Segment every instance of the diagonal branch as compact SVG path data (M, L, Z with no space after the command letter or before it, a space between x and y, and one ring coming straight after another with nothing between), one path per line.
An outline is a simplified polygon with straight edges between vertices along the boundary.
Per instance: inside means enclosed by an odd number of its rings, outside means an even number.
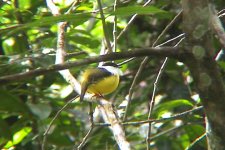
M167 118L153 119L151 119L139 121L124 122L121 124L125 126L132 125L136 126L138 125L148 123L157 123L170 121L178 119L181 119L188 116L189 115L194 113L195 112L201 111L203 110L203 106L200 106L195 108L179 113L174 115ZM110 126L110 124L106 123L95 123L95 126Z
M149 120L152 116L153 109L155 104L155 96L158 86L159 82L163 72L164 72L165 66L166 66L168 61L168 57L166 57L163 62L157 75L154 83L153 88L152 97L149 103L149 107L148 118ZM151 142L151 125L153 124L149 123L148 134L146 138L147 149L149 150L150 148L149 146ZM179 40L174 47L175 47L181 43L183 41L184 37L181 40L180 38L180 42Z
M139 14L134 14L128 22L125 28L121 31L117 37L117 40L126 32L132 23L136 18L138 15ZM144 3L143 7L147 6L151 1L152 3L152 0L147 0L149 1L145 2L145 5Z
M106 121L110 123L112 127L110 127L111 130L120 148L121 149L126 150L130 150L130 144L126 141L125 134L124 130L123 130L118 118L116 117L117 115L115 114L111 103L103 99L100 99L99 102L101 104L100 108L101 106L103 108L101 112L102 112L102 116L107 116L105 120ZM66 22L62 22L58 24L58 37L57 44L56 59L55 63L58 64L63 64L65 61L66 52L65 49L65 29L67 24ZM71 84L76 92L80 93L81 89L79 82L75 79L68 69L60 71L59 72L67 82ZM82 142L79 146L78 149L81 149L94 127L92 113L92 105L90 105L91 127L89 131L85 137L84 138ZM107 47L109 48L110 51L111 49L111 47ZM99 5L101 5L100 2L100 0L99 1ZM109 42L108 46L111 46ZM50 4L52 1L50 0ZM104 20L104 16L102 19Z
M101 0L97 0L98 4L101 17L103 30L105 39L107 45L108 51L110 54L112 51L112 49L110 41L108 34L107 30L108 32L107 28L104 15L103 11L102 6Z
M104 122L108 123L112 126L109 126L110 130L113 132L114 136L115 139L117 143L121 150L130 150L130 143L128 143L125 137L125 133L120 122L115 110L113 109L113 105L108 101L107 101L104 99L100 99L99 101L99 105L98 107L104 120Z
M219 18L215 12L214 8L211 8L214 13L211 15L211 26L214 31L218 37L218 38L220 42L224 49L225 47L225 32L223 27Z
M141 64L134 78L131 86L129 90L128 99L128 101L127 106L126 106L123 120L125 121L127 117L127 114L129 106L131 102L132 94L133 96L134 87L136 84L137 80L142 72L142 71L144 67L148 62L149 61L149 57L145 57L141 63ZM169 24L168 24L157 38L153 44L152 47L159 47L163 45L163 43L157 46L156 45L162 37L171 27L174 23L181 15L182 11L180 11ZM170 40L172 41L176 39L177 38L172 38L174 39L167 40L170 41ZM147 4L143 6L145 6L148 4L146 3ZM164 42L165 44L167 43L165 42ZM177 37L179 37L178 35Z
M165 57L169 57L177 59L179 59L187 54L187 53L178 47L172 48L174 47L168 47L154 48L150 47L148 48L139 48L132 50L124 52L118 52L92 57L81 60L71 62L62 64L58 64L52 65L46 68L41 68L37 69L27 72L10 75L8 75L0 77L0 86L14 81L15 82L36 76L47 74L51 72L68 69L74 67L82 66L85 65L98 62L107 61L117 60L122 59L136 57L152 56ZM67 80L70 81L70 79Z

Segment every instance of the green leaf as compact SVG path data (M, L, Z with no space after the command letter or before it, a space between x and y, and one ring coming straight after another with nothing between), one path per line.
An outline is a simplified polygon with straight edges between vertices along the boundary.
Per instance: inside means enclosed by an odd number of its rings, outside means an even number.
M199 137L205 133L205 129L204 126L200 125L187 125L189 126L185 126L184 129L186 134L188 135L190 143L194 141ZM195 146L201 145L200 146L205 148L206 149L208 148L206 147L207 143L206 138L203 138L201 141L197 142ZM188 146L187 144L186 147Z
M59 129L55 129L54 131L55 132L50 135L49 136L48 138L50 143L51 143L58 146L69 146L73 144L73 142L71 141L65 131L64 133L62 130L62 133Z
M36 104L28 103L27 105L29 106L30 110L33 114L37 116L42 120L48 117L52 111L52 108L47 104Z
M165 11L153 6L144 7L140 6L128 6L126 7L122 7L117 9L115 13L117 15L124 16L128 16L136 14L140 14L138 15L143 14L141 15L148 14L162 14L166 15L170 14L166 11Z
M12 134L8 125L3 119L0 119L0 134L1 132L0 137L0 145L4 145L9 139L11 139Z
M100 42L92 37L79 36L73 35L74 36L70 36L70 40L72 40L76 43L78 43L86 46L90 48L95 48L100 45Z
M76 25L79 25L86 21L91 17L90 13L84 13L80 14L69 14L57 16L45 17L42 18L29 23L24 24L11 27L0 29L0 34L6 34L8 36L15 34L18 32L26 30L29 28L39 27L42 26L55 24L59 22L66 21L73 22L75 26Z
M221 61L217 62L222 69L225 70L225 62L224 61Z
M27 51L27 47L25 46L27 46L24 38L20 37L12 37L14 38L10 38L3 41L3 46L5 54L8 55L19 54L23 53Z
M186 132L184 133L187 133L189 137L190 141L194 141L195 139L203 134L204 134L205 130L203 126L199 125L188 125L190 126L185 126L184 128Z
M154 112L156 113L156 115L158 118L162 116L161 115L165 113L170 112L174 109L180 106L184 106L189 107L191 108L193 105L190 101L183 99L178 99L180 100L175 100L167 102L166 102L156 105Z
M8 112L13 113L13 112L20 113L28 113L29 111L24 103L21 102L20 99L11 93L7 91L3 90L0 90L0 111Z
M5 146L5 148L9 148L13 146L14 145L19 144L32 130L32 128L30 127L25 127L23 128L19 131L14 134L13 136L13 140L8 142Z

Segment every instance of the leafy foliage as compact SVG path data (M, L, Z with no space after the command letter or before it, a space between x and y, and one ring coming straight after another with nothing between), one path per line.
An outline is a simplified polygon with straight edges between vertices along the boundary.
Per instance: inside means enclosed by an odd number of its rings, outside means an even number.
M83 52L82 54L72 57L68 57L67 61L82 59L95 55L99 55L102 41L104 37L99 11L91 12L97 9L97 2L87 0L76 5L74 11L70 14L63 14L71 7L71 2L65 1L57 1L63 15L58 16L53 16L47 7L45 2L41 0L15 0L0 2L0 72L0 76L9 75L48 66L54 64L55 51L57 39L57 30L56 23L63 21L69 21L66 34L66 48L68 54L73 54L77 52ZM53 117L66 102L77 95L61 76L57 73L50 73L52 74L43 75L36 77L32 77L22 81L16 81L10 84L0 85L0 148L31 149L40 149L44 131L45 131ZM150 47L154 42L162 31L180 9L178 1L154 1L147 7L142 7L145 1L124 1L117 5L117 10L114 12L112 8L114 2L107 0L103 2L107 26L109 37L112 41L113 25L113 17L117 14L117 32L119 33L127 24L132 15L137 14L139 15L130 26L127 32L118 40L117 51L126 51L131 48L138 47ZM169 117L196 107L200 105L198 96L191 77L186 66L174 60L169 60L157 87L155 102L155 106L153 112L154 119ZM153 124L152 137L151 146L156 149L170 149L177 150L184 149L190 145L195 139L203 134L205 129L203 112L199 111L182 118ZM72 149L73 146L79 144L87 132L90 126L87 103L81 104L78 102L74 102L65 110L60 115L54 123L51 131L48 137L48 149ZM138 79L133 95L131 105L128 111L128 121L138 121L147 120L149 107L148 105L152 95L155 80L164 59L152 57L145 67ZM130 86L142 60L143 59L136 59L121 67L124 73L117 91L106 97L115 99L114 104L117 109L128 95ZM112 135L106 127L95 127L88 141L85 145L85 149L118 149ZM125 126L128 140L132 145L134 149L146 149L145 139L148 128L147 124ZM168 31L159 42L162 42L172 38L182 33L180 29L181 22L179 19ZM194 149L206 149L206 142L204 138L203 140L195 145ZM77 77L80 73L81 67L71 68L71 71ZM217 9L225 5L224 1L219 1L215 3ZM174 41L167 44L167 46L173 46L179 41ZM224 61L220 61L221 68L224 69Z

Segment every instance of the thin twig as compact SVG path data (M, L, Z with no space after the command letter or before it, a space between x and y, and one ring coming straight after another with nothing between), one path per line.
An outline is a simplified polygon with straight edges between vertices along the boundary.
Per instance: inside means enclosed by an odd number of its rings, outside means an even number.
M220 14L225 12L225 9L220 10L218 13L217 11L217 15L221 15Z
M186 150L192 150L195 145L206 137L206 133L203 134L192 142L187 148L184 149Z
M119 120L117 119L112 107L109 102L102 99L100 99L99 102L102 102L102 106L105 108L104 112L101 112L108 116L109 121L112 125L113 126L112 131L117 142L120 148L124 150L130 150L130 144L126 141L125 134L124 130L122 128L119 123ZM64 62L64 58L66 54L65 49L65 32L66 22L62 22L58 24L58 39L57 43L56 60L55 64L63 64ZM69 83L76 89L73 89L79 93L81 88L79 83L77 83L77 80L73 77L68 69L66 70L60 71L60 73L68 83ZM93 120L92 115L91 113L91 118L92 126L85 137L84 137L83 141L80 146L81 148L84 142L85 144L86 139L88 138L90 134L93 129ZM103 17L104 17L103 12L102 10L101 13ZM99 5L101 5L100 0L99 1ZM89 95L91 94L85 94L85 96ZM101 19L103 19L104 22L104 18Z
M101 102L102 106L105 109L101 112L104 113L107 117L107 118L112 125L112 131L117 142L120 148L124 150L130 150L130 144L126 141L125 134L125 133L121 125L120 124L119 120L114 112L113 108L110 102L100 99L99 102ZM63 65L66 53L65 48L65 28L67 23L65 22L60 22L58 25L58 37L57 44L56 59L55 63L58 65ZM68 69L64 70L59 72L67 82L71 84L74 88L75 91L80 92L80 85L74 77L73 77ZM92 111L91 113L91 118L90 116L92 126L84 138L82 142L79 147L81 148L86 141L86 140L89 136L94 126L93 122ZM102 18L103 22L105 20L104 18L103 11L101 11ZM101 5L100 0L99 1L99 5ZM56 114L58 115L61 111L60 111ZM109 50L112 47L108 47ZM110 43L107 45L111 46ZM53 5L54 7L54 3L52 3ZM43 143L43 147L44 149L44 145ZM53 118L52 123L54 120ZM92 109L92 107L89 108Z
M62 110L63 112L64 108L67 108L65 107L75 99L72 99L69 101L59 110L51 121L49 125L49 126L45 132L43 136L42 149L43 150L45 149L45 144L47 140L47 136L50 129L54 121L58 116L61 112ZM57 6L56 6L52 0L46 0L47 6L51 11L54 16L56 16L60 15L60 12Z
M223 9L218 12L217 13L218 17L220 18L224 16L225 16L225 9Z
M122 124L123 126L132 125L136 126L137 125L148 123L158 123L162 122L171 121L176 119L180 119L195 112L199 111L203 109L203 106L199 106L199 107L194 108L190 110L180 113L174 115L167 118L155 119L151 119L140 121L124 122ZM95 123L95 126L109 126L112 124L104 123Z
M140 65L140 66L134 78L130 88L129 90L128 97L128 101L127 106L126 106L124 115L123 120L124 121L126 120L127 116L128 109L131 102L132 94L133 96L134 86L136 85L138 78L140 75L144 67L147 63L149 61L149 57L145 57L141 64ZM181 15L181 11L182 12L181 10L173 19L164 29L153 44L152 47L155 47L155 46L159 41L161 38L169 29L174 23ZM160 45L156 46L157 47L159 47L159 46ZM151 2L149 1L148 1L149 3ZM145 7L147 5L146 3ZM165 41L164 43L166 43ZM162 45L161 43L160 47L161 45Z
M45 148L45 144L47 140L47 136L49 132L49 131L51 128L53 124L53 123L64 109L78 97L77 95L76 97L67 102L56 114L51 121L48 127L43 135L44 136L43 139L42 146L42 150L46 149Z
M168 57L166 57L163 62L157 75L156 79L154 83L152 97L150 102L149 105L148 119L150 119L152 115L153 107L154 109L155 97L156 92L159 82L159 81L161 77L166 65L168 61ZM148 150L150 149L150 144L151 140L150 135L151 137L151 123L149 123L149 126L146 139L147 149ZM178 46L180 43L181 42L183 41L184 37L174 46L174 47Z
M67 25L67 22L62 22L58 23L57 43L56 58L55 63L56 65L60 65L64 63L65 58L66 54L65 47L65 29ZM72 101L78 97L78 96L69 101L57 112L55 116L51 121L48 128L47 129L44 134L42 146L42 150L44 150L47 137L47 135L54 121L59 115ZM68 70L59 71L59 73L63 76L65 80L71 84L74 88L74 89L78 87L79 88L80 88L79 83L71 74L69 70L67 69ZM54 4L52 0L47 0L47 5L48 7L51 11L54 16L56 16L60 15L60 12L58 7Z
M95 124L94 126L93 117L93 115L92 102L88 102L89 106L89 117L91 125L89 130L85 136L80 144L77 148L77 150L81 150L84 145L86 142L91 133L94 128ZM76 148L73 149L76 150Z
M181 10L170 22L164 29L157 38L153 44L152 47L155 47L156 45L162 37L170 28L176 21L180 18L183 11Z
M185 55L187 52L186 52L181 49L177 47L176 48L168 47L154 48L151 47L147 48L138 48L133 50L122 52L117 52L104 55L96 56L76 61L72 61L67 63L51 65L51 66L44 68L40 68L32 70L27 72L14 74L12 75L1 76L0 79L0 86L2 86L6 84L7 83L14 81L18 82L20 80L26 79L31 77L36 76L47 74L51 72L68 69L68 68L77 67L93 63L105 61L109 61L123 59L135 57L152 56L164 57L166 56L171 57L176 59L180 57ZM76 91L79 92L79 90Z
M107 45L108 51L110 54L112 51L112 49L110 41L107 30L105 19L103 11L102 6L101 0L97 0L98 4L101 17L103 30L105 39Z
M157 48L165 45L173 41L175 41L175 40L180 38L184 38L185 34L183 33L177 36L162 43L156 46Z
M134 90L134 86L136 85L138 78L140 75L144 67L145 66L149 59L149 57L145 57L143 61L142 61L138 70L136 74L129 90L128 97L128 101L127 106L126 106L124 115L123 120L124 121L126 120L127 116L128 109L131 102L132 95ZM177 38L181 37L180 35L176 37L165 42L159 45L162 46L163 44L167 44L167 43L177 39ZM135 58L131 58L132 60ZM157 45L156 47L158 47Z
M211 6L210 8L211 8L213 14L210 16L211 26L211 27L214 31L218 37L219 41L223 47L224 49L225 47L225 31L221 22L215 11L215 8Z
M15 55L3 56L5 55L0 55L0 58L10 58L10 64L12 64L21 63L22 61L31 60L34 62L42 58L47 55L50 57L54 57L57 55L54 53L51 52L53 51L49 52L42 54L44 53L38 53L34 55L36 56L34 56L31 54ZM67 53L65 57L68 58L69 58L81 55L85 55L88 53L84 51L80 51L78 52ZM7 64L1 64L0 67L3 66L9 65Z
M74 58L76 56L83 55L87 55L87 52L83 51L78 51L80 52L67 53L65 57L68 58Z
M122 62L117 64L118 66L122 66L122 65L127 63L135 59L135 57L133 57L131 58L126 60Z
M127 113L131 102L131 100L133 93L135 84L136 86L137 80L142 71L144 67L147 63L148 61L148 57L147 57L143 60L145 61L142 61L140 66L135 76L131 86L129 90L128 97L128 102L126 106L124 115L123 120L124 121L126 121L127 117Z
M77 0L75 1L74 1L70 8L68 10L65 14L70 14L73 10L74 12L73 8L81 1L79 0Z
M184 126L186 124L181 124L181 125L173 127L164 131L162 131L155 135L151 137L151 140L153 140L163 135L173 132L173 131L178 129Z
M99 99L99 103L98 107L104 120L104 122L106 122L110 124L111 126L109 127L113 133L115 139L118 145L121 150L130 150L131 148L130 144L126 139L125 132L121 124L117 114L116 115L116 111L113 108L113 107L112 103L104 99Z
M125 28L121 31L117 37L117 40L124 34L132 23L134 21L138 14L134 14L128 22ZM143 6L144 7L148 5L152 0L148 0Z
M153 89L152 96L151 100L149 104L149 108L148 119L152 118L151 117L152 111L154 106L155 98L156 89L158 85L159 81L159 80L161 77L162 73L165 68L165 66L168 60L168 57L166 57L161 66L155 81L154 84ZM148 143L150 143L151 127L151 123L149 123L149 126L147 134L146 142L147 146L147 150L151 149L150 148L150 144Z
M224 16L225 16L225 13L223 13L218 16L220 18Z
M114 42L113 47L113 52L116 52L117 46L117 17L115 13L114 19L113 32L113 44ZM114 13L116 10L117 4L117 0L115 0L114 5Z

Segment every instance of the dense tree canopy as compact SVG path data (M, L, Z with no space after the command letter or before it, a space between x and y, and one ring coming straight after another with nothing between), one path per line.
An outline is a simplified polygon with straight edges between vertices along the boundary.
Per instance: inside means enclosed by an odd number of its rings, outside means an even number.
M117 0L113 1L107 0L45 0L2 0L0 4L0 115L0 149L61 149L66 150L77 149L118 149L124 146L131 149L138 149L178 150L184 149L203 150L209 148L213 149L207 142L213 146L216 142L214 150L225 146L220 143L223 135L220 131L225 130L225 122L223 109L225 89L223 85L225 62L223 58L223 48L225 48L225 37L223 27L218 22L225 23L225 0L219 0L215 2L207 1L206 6L192 0L175 0L169 1L157 0ZM80 87L76 80L85 68L96 67L103 61L110 61L114 60L118 64L122 63L121 68L123 74L120 79L120 84L117 90L98 101L98 97L87 97L85 103L74 97L79 96ZM112 121L105 119L101 106L105 100L113 104L113 113L123 132L119 134L124 140L117 137ZM69 69L75 78L71 78L68 72L58 72L63 69ZM93 110L95 114L89 113L89 105ZM209 26L211 19L215 28ZM92 106L87 102L93 100ZM218 16L210 16L211 12ZM190 7L194 9L190 14ZM206 134L209 130L213 133Z

